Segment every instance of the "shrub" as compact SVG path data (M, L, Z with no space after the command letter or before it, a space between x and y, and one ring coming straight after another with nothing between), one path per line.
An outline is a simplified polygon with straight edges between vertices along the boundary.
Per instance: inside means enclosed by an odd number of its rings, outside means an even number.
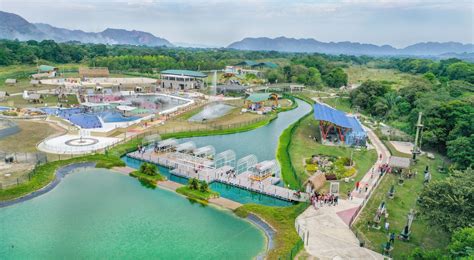
M140 172L147 175L152 176L156 176L158 173L157 168L155 164L148 163L144 163L140 165Z
M318 168L317 164L307 164L306 167L306 171L311 172L315 172L319 169Z

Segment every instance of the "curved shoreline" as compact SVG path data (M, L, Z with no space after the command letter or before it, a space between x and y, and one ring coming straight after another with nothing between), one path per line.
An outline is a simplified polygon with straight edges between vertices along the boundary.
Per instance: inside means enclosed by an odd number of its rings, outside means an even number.
M95 167L96 163L94 162L83 162L81 163L73 163L62 167L56 170L54 179L41 189L32 192L28 194L21 197L6 201L0 201L0 208L11 206L19 203L27 201L42 195L50 191L56 187L67 174L76 169L81 168L91 168Z
M80 163L74 163L64 166L60 168L55 171L55 176L54 180L42 188L26 195L12 200L0 202L0 208L2 208L14 205L33 199L53 190L62 180L65 176L69 174L73 171L80 168L95 168L96 162L82 162ZM254 214L250 213L245 219L264 233L266 238L266 247L264 251L256 256L257 259L264 259L270 249L272 249L274 245L274 237L276 232L265 220ZM171 189L167 189L158 185L158 188L171 191L175 194L182 197L187 198L187 197L174 191ZM229 210L229 209L219 204L210 202L211 204L217 207L224 209ZM235 213L231 210L234 216L238 217Z

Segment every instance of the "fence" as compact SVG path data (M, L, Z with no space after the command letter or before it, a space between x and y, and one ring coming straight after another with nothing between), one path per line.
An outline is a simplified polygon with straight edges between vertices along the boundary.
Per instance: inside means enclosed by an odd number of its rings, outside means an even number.
M0 168L1 172L0 179L0 189L4 189L13 186L18 185L24 182L29 181L34 174L36 174L37 167L47 162L47 155L44 153L12 153L0 152Z

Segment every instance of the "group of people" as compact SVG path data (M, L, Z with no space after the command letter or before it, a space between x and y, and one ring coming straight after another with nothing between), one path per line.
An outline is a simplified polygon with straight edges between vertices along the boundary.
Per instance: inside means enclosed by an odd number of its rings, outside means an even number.
M144 154L146 150L146 146L140 145L140 143L137 147L137 150L139 154Z
M334 194L330 194L320 193L316 191L312 194L312 195L310 199L311 203L317 210L319 204L319 207L321 207L325 205L331 206L335 206L338 204L339 196Z

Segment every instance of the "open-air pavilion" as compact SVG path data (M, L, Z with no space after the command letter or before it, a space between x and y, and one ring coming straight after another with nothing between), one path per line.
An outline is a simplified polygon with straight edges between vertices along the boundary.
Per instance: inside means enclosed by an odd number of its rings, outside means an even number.
M278 95L274 93L252 93L245 99L245 103L247 108L254 111L261 110L265 107L264 106L265 101L269 100L273 100L275 106L278 106Z
M318 102L314 104L314 118L319 121L319 127L321 135L321 142L328 144L340 144L352 146L366 146L367 134L358 119L354 116L350 116L343 112L335 109L325 104Z

